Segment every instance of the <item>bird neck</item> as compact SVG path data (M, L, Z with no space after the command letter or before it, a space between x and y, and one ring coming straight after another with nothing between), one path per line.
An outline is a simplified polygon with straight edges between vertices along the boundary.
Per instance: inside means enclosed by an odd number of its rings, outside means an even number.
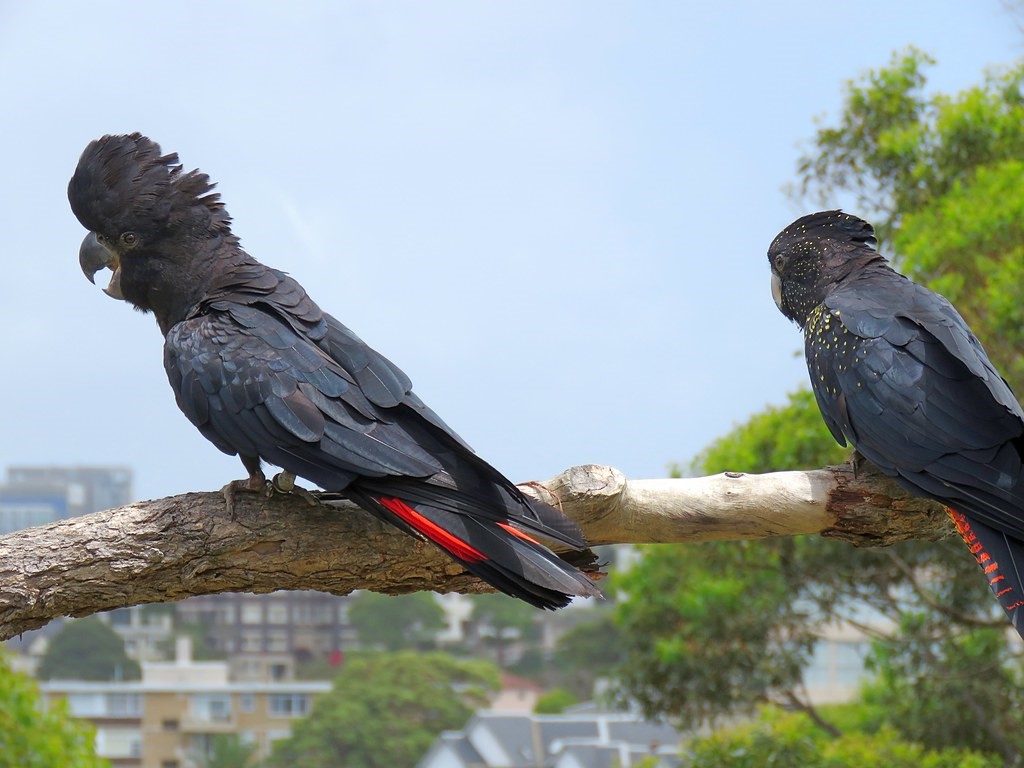
M784 296L790 316L806 331L812 318L818 311L829 295L852 281L872 273L893 271L885 258L872 249L863 249L863 252L836 261L823 263L818 271L811 280L789 286L788 296L784 285Z
M206 294L217 264L238 240L222 233L210 233L207 237L186 242L165 243L168 247L149 253L140 253L122 261L121 289L125 299L141 310L153 313L164 336L175 325L186 318Z

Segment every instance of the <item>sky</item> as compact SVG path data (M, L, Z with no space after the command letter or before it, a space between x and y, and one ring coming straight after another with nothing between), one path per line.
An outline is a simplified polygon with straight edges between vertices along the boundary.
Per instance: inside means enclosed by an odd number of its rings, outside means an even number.
M778 313L770 297L766 248L776 233L812 206L786 197L799 155L819 123L838 115L845 82L886 64L894 52L914 44L937 59L928 88L955 92L1022 55L1023 33L997 0L833 3L807 0L717 3L576 1L208 2L0 2L0 105L6 288L1 306L0 464L123 464L134 468L137 499L217 488L245 474L239 462L210 446L177 410L162 367L162 341L154 320L110 299L83 278L76 260L83 231L67 207L66 184L86 143L106 133L143 132L216 180L246 251L299 279L317 302L410 374L418 394L482 455L515 481L544 480L575 464L610 464L632 478L664 477L671 462L687 462L710 441L805 382L799 331Z

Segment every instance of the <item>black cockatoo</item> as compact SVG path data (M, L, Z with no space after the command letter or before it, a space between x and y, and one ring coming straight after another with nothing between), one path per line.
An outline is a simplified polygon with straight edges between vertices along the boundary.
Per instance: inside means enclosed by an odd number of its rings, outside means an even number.
M852 444L860 454L911 492L943 503L1016 630L1024 637L1024 413L1013 393L990 362L980 342L947 299L894 271L877 249L872 226L857 217L835 210L806 215L785 228L768 247L773 297L781 312L804 330L806 360L814 394L828 428L840 445Z
M285 487L297 475L347 497L384 520L431 541L468 570L500 590L542 608L562 607L574 597L601 594L593 582L534 538L540 536L578 550L585 546L580 529L557 510L530 498L478 456L412 392L410 378L317 305L294 279L255 260L241 248L225 209L206 174L183 170L175 154L163 154L158 144L137 134L104 136L86 146L68 188L71 209L88 232L80 250L80 264L90 279L104 265L114 271L106 292L154 315L165 338L163 362L179 408L209 441L226 454L238 455L249 473L248 488L263 488L262 460L282 468Z

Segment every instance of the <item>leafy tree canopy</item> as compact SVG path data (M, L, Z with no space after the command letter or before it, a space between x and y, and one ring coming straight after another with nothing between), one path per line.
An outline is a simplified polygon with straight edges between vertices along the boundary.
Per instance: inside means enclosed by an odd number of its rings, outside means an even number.
M138 679L141 673L139 663L127 656L122 638L106 623L94 616L69 621L50 641L38 671L40 679L67 679L104 681Z
M193 756L193 760L199 768L251 768L254 764L254 757L256 750L256 744L243 742L239 735L233 734L215 734L210 741L209 751L205 754Z
M318 700L309 716L297 722L292 736L276 743L267 768L332 768L343 765L347 768L413 768L440 732L462 727L475 709L485 705L491 693L498 689L498 671L492 664L482 661L462 661L438 652L422 653L403 651L395 653L361 652L351 654L335 679L333 691Z
M96 757L94 750L94 734L88 726L72 719L62 702L53 703L44 708L33 680L11 670L4 659L0 655L0 768L109 768L107 761Z
M613 611L600 608L594 608L588 611L588 620L582 621L557 639L555 651L545 672L545 680L568 690L579 700L590 700L594 695L596 682L602 678L612 678L618 674L618 669L626 657L625 642L622 630L615 621Z
M573 706L579 702L578 698L570 691L564 688L554 688L539 698L534 708L535 714L561 714L569 707Z
M421 592L393 596L367 591L359 593L348 610L348 620L356 630L362 645L394 651L404 648L433 648L435 632L445 627L444 612L435 599L433 593Z
M654 548L622 583L625 596L617 617L628 638L626 690L654 713L687 718L753 707L759 696L805 707L826 733L841 730L814 711L801 696L799 673L819 625L871 613L880 628L869 659L874 677L865 695L879 718L898 730L900 738L948 749L986 749L1012 765L1024 757L1024 709L1021 705L1019 649L977 569L959 541L909 542L886 549L858 550L817 536L783 540ZM945 294L958 306L1011 384L1024 391L1024 173L1024 63L987 75L980 84L951 96L926 91L927 56L911 48L883 68L847 85L845 104L835 124L820 127L799 165L797 193L825 209L853 197L859 213L875 222L885 250L905 273ZM756 471L820 467L843 458L822 424L811 394L801 391L784 406L758 414L703 451L693 464L697 472ZM754 685L745 686L720 668L725 663L743 671ZM893 756L891 765L919 764ZM699 707L691 699L700 692L705 698Z
M805 715L784 712L769 708L753 723L720 730L708 737L694 740L688 744L682 762L683 768L803 768L862 768L866 766L882 766L886 768L983 768L992 765L992 756L963 749L934 749L903 739L891 727L884 727L872 732L853 730L838 738L831 738L821 730Z

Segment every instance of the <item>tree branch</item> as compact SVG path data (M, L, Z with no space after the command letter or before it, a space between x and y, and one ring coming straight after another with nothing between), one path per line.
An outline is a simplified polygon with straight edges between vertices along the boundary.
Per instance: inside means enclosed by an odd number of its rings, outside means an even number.
M42 626L60 615L80 616L140 603L173 601L196 595L229 591L268 592L280 589L304 589L343 594L359 588L391 593L418 591L481 591L487 588L430 545L407 536L337 497L315 508L298 498L237 493L232 514L227 511L222 493L193 493L130 505L0 536L0 640ZM579 523L592 544L680 542L760 538L815 533L840 538L859 546L883 546L907 538L940 538L949 530L940 505L911 497L882 475L842 466L807 472L782 472L759 475L731 473L702 478L627 481L616 469L587 465L570 469L540 487L526 486L524 491L545 496Z

